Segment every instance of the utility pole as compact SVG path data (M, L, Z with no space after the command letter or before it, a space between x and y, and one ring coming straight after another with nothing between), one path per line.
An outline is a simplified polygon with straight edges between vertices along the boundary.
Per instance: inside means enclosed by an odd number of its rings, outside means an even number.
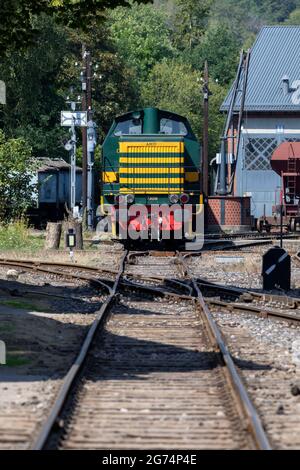
M93 229L94 216L93 191L93 177L94 155L96 144L96 126L93 121L92 100L92 69L91 54L83 44L82 48L83 68L81 73L82 89L83 93L82 104L83 110L87 112L88 127L82 130L83 159L82 164L82 190L83 212L83 219L84 223L87 223L89 231ZM96 64L95 69L99 68Z
M74 213L74 209L76 204L76 144L77 140L76 137L75 124L75 120L76 119L72 118L72 124L70 129L71 137L71 147L70 158L71 170L70 177L71 175L70 182L70 207L72 212Z
M82 110L87 111L88 115L87 120L90 121L91 101L91 72L90 74L91 66L90 53L86 50L85 45L82 45L82 57L83 65L81 74L82 90ZM87 129L82 127L82 147L83 151L82 166L82 200L83 222L86 223L87 195L87 162L88 158L87 141Z
M203 144L202 167L202 189L205 196L208 196L209 189L208 154L208 144L209 138L208 134L209 126L209 98L210 94L209 87L209 79L208 64L205 60L204 74L203 93L203 102L204 100L203 107L204 105L203 114Z

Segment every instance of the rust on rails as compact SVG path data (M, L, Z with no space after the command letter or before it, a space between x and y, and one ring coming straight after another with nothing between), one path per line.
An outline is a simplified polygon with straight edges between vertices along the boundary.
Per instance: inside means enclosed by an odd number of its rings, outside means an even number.
M188 268L178 255L169 256L166 263L158 262L161 272L168 266L165 272L173 272L172 278L161 276L167 285L140 284L127 278L131 274L125 272L125 263L129 266L125 254L109 296L99 312L81 348L79 355L66 376L56 400L31 449L47 448L52 436L57 443L57 428L60 436L59 448L110 448L120 445L124 448L132 448L134 441L138 448L148 448L147 445L158 445L187 448L192 445L205 449L207 444L213 448L269 448L253 434L249 416L241 415L240 404L233 397L228 372L224 373L224 363L228 369L229 360L218 340L218 336L211 333L211 338L199 315L199 294L195 300L195 286L182 277L176 278L175 272L181 270L181 276L188 276ZM150 264L148 279L153 283L152 272L158 271L154 264ZM130 290L128 296L117 297L121 288ZM148 414L143 413L146 401L150 409ZM136 295L135 291L152 294L148 296ZM240 389L241 403L247 400ZM198 420L203 421L203 428L199 426Z
M271 450L271 446L268 438L256 409L253 404L241 379L222 334L212 316L206 303L205 302L196 280L191 273L187 264L183 256L179 252L178 254L184 270L188 275L192 282L194 289L197 294L197 301L200 308L199 310L206 324L212 342L216 344L226 367L226 371L225 373L229 380L230 385L238 402L240 403L249 432L251 433L259 449L264 450Z
M285 321L299 325L300 319L300 315L298 316L293 315L284 313L279 311L268 309L237 303L233 303L216 300L206 299L206 303L212 306L222 307L231 312L236 311L243 311L249 313L253 313L258 316L265 318L271 318L280 321Z
M125 252L120 264L119 270L109 296L103 304L98 312L96 312L97 316L89 329L87 334L75 361L69 370L64 380L55 402L32 447L32 450L41 450L44 446L54 426L57 422L59 415L68 396L69 392L85 361L93 340L98 330L104 325L107 313L116 296L120 280L123 273L126 259L128 253Z

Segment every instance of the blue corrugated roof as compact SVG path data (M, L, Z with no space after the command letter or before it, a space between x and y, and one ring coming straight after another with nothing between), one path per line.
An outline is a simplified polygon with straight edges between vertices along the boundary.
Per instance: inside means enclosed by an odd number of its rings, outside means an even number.
M299 80L298 86L300 86L300 26L267 26L262 28L252 48L249 69L248 83L245 104L245 111L279 111L300 112L300 104L294 104L292 100L293 92L284 95L282 78L286 75L289 79L290 87L292 87L294 81ZM221 107L221 111L227 111L229 106L231 90ZM237 101L237 108L241 102Z

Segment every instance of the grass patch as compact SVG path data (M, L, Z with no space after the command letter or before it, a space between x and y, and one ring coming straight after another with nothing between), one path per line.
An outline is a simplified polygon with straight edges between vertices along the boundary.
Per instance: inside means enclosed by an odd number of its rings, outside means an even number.
M6 225L0 225L0 250L6 251L11 250L34 251L43 248L44 242L42 238L34 236L30 233L30 229L29 229L25 220L19 220Z
M28 358L10 354L8 354L6 360L6 366L11 367L21 366L26 365L30 363L30 361Z
M33 310L39 312L43 312L46 310L30 302L25 301L21 300L2 300L4 301L0 301L0 304L10 307L27 310Z

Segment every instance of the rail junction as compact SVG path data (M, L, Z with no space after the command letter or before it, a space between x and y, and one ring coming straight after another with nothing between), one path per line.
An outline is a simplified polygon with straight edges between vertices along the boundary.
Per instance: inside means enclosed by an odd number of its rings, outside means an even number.
M120 259L118 269L68 263L0 258L0 265L23 271L86 282L102 293L103 303L88 331L78 354L65 377L45 419L38 425L30 443L31 449L75 449L79 448L100 449L192 448L203 449L271 449L274 445L272 432L266 430L267 420L255 404L247 388L247 380L233 354L231 345L223 333L218 316L223 312L247 314L300 326L300 298L276 295L209 282L199 277L195 268L202 254L195 252L147 252L125 252Z

